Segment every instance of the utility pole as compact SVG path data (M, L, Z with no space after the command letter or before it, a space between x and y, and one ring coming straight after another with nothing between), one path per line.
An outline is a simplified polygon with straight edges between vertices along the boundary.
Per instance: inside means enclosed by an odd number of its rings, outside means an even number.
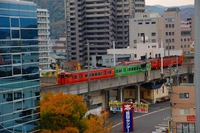
M170 52L169 45L169 40L171 39L167 39L168 45L168 56L170 56Z
M116 66L115 53L115 41L113 41L113 49L114 51L113 56L114 66Z
M163 60L164 52L163 43L163 39L161 39L161 52L162 50L161 55L161 76L162 80L164 76L163 67Z
M177 86L179 86L179 74L178 61L178 56L176 56L176 69L177 79L176 83L177 81Z
M195 102L196 100L195 104L196 108L195 106L196 114L196 124L195 122L196 128L196 133L200 133L200 114L199 116L200 112L200 84L199 79L200 81L200 62L199 64L200 58L200 2L199 0L195 0L195 5L194 3L195 9L195 23L194 21L195 27L195 34L194 38L195 48L194 57L194 61L195 75L194 73L195 79L195 83L194 81L195 87Z
M168 70L169 74L169 79L168 84L169 88L170 102L171 107L173 105L172 102L172 97L173 93L172 86L173 80L171 74L172 76L172 64L171 62L168 68L169 72ZM172 133L172 128L173 130L172 125L173 121L172 123L173 119L172 118L172 107L171 109L171 120L169 121L170 127L170 133ZM169 39L167 39L168 45L168 58L170 55L169 43Z
M86 101L88 109L90 108L91 95L90 92L90 45L88 41L87 42L87 53L88 59L87 57L88 67L88 74L87 72L88 78L88 92Z

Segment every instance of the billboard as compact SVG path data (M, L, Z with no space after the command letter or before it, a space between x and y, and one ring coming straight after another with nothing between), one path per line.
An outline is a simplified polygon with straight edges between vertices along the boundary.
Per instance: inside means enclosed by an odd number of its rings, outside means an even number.
M133 111L133 103L123 103L122 106L122 115L123 127L123 131L126 133L132 132L134 131L134 127L133 114L134 116Z

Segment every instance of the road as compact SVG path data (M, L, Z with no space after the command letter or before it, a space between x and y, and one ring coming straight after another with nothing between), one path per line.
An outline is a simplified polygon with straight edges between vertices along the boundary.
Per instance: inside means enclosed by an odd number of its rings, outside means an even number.
M155 130L155 126L157 126L162 123L164 122L167 123L167 119L166 121L165 118L170 117L171 112L171 108L168 101L163 103L156 104L154 105L150 105L149 112L150 113L144 114L138 113L134 113L134 133L151 133ZM111 115L110 119L114 124L113 128L111 133L123 133L122 126L122 114L120 113L118 113L114 115Z

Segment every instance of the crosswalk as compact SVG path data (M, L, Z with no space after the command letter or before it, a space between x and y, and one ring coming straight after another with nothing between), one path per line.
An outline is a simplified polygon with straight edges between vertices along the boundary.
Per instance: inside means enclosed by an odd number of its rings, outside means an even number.
M155 131L152 131L152 133L168 133L168 123L167 122L163 122L161 123L156 126L155 127Z

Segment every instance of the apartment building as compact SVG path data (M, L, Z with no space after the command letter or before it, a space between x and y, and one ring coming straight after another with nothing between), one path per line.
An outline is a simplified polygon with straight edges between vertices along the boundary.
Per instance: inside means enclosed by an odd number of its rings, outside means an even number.
M195 123L196 119L195 110L195 90L194 85L189 84L185 83L186 84L182 84L179 86L173 86L172 99L172 126L171 128L173 133L195 133Z
M36 126L38 126L39 120L39 104L40 90L39 67L38 42L37 17L37 5L32 2L19 1L15 0L1 0L0 3L0 67L0 133L11 133L33 132Z
M144 12L145 8L145 0L131 0L133 1L125 0L111 0L107 1L103 0L82 0L78 1L70 0L65 0L65 15L66 21L67 43L67 47L68 61L80 61L82 65L86 64L87 56L87 45L89 43L90 55L102 55L107 54L107 49L111 48L113 44L113 41L117 42L116 44L116 48L125 48L128 46L129 38L128 33L129 35L129 18L134 17L135 12Z
M50 46L49 40L50 42L50 36L49 38L50 34L50 28L49 13L47 9L37 9L37 15L38 21L37 19L38 27L38 39L39 43L38 41L39 49L39 63L41 71L49 71L50 69L50 60L49 58L50 48L49 44Z

